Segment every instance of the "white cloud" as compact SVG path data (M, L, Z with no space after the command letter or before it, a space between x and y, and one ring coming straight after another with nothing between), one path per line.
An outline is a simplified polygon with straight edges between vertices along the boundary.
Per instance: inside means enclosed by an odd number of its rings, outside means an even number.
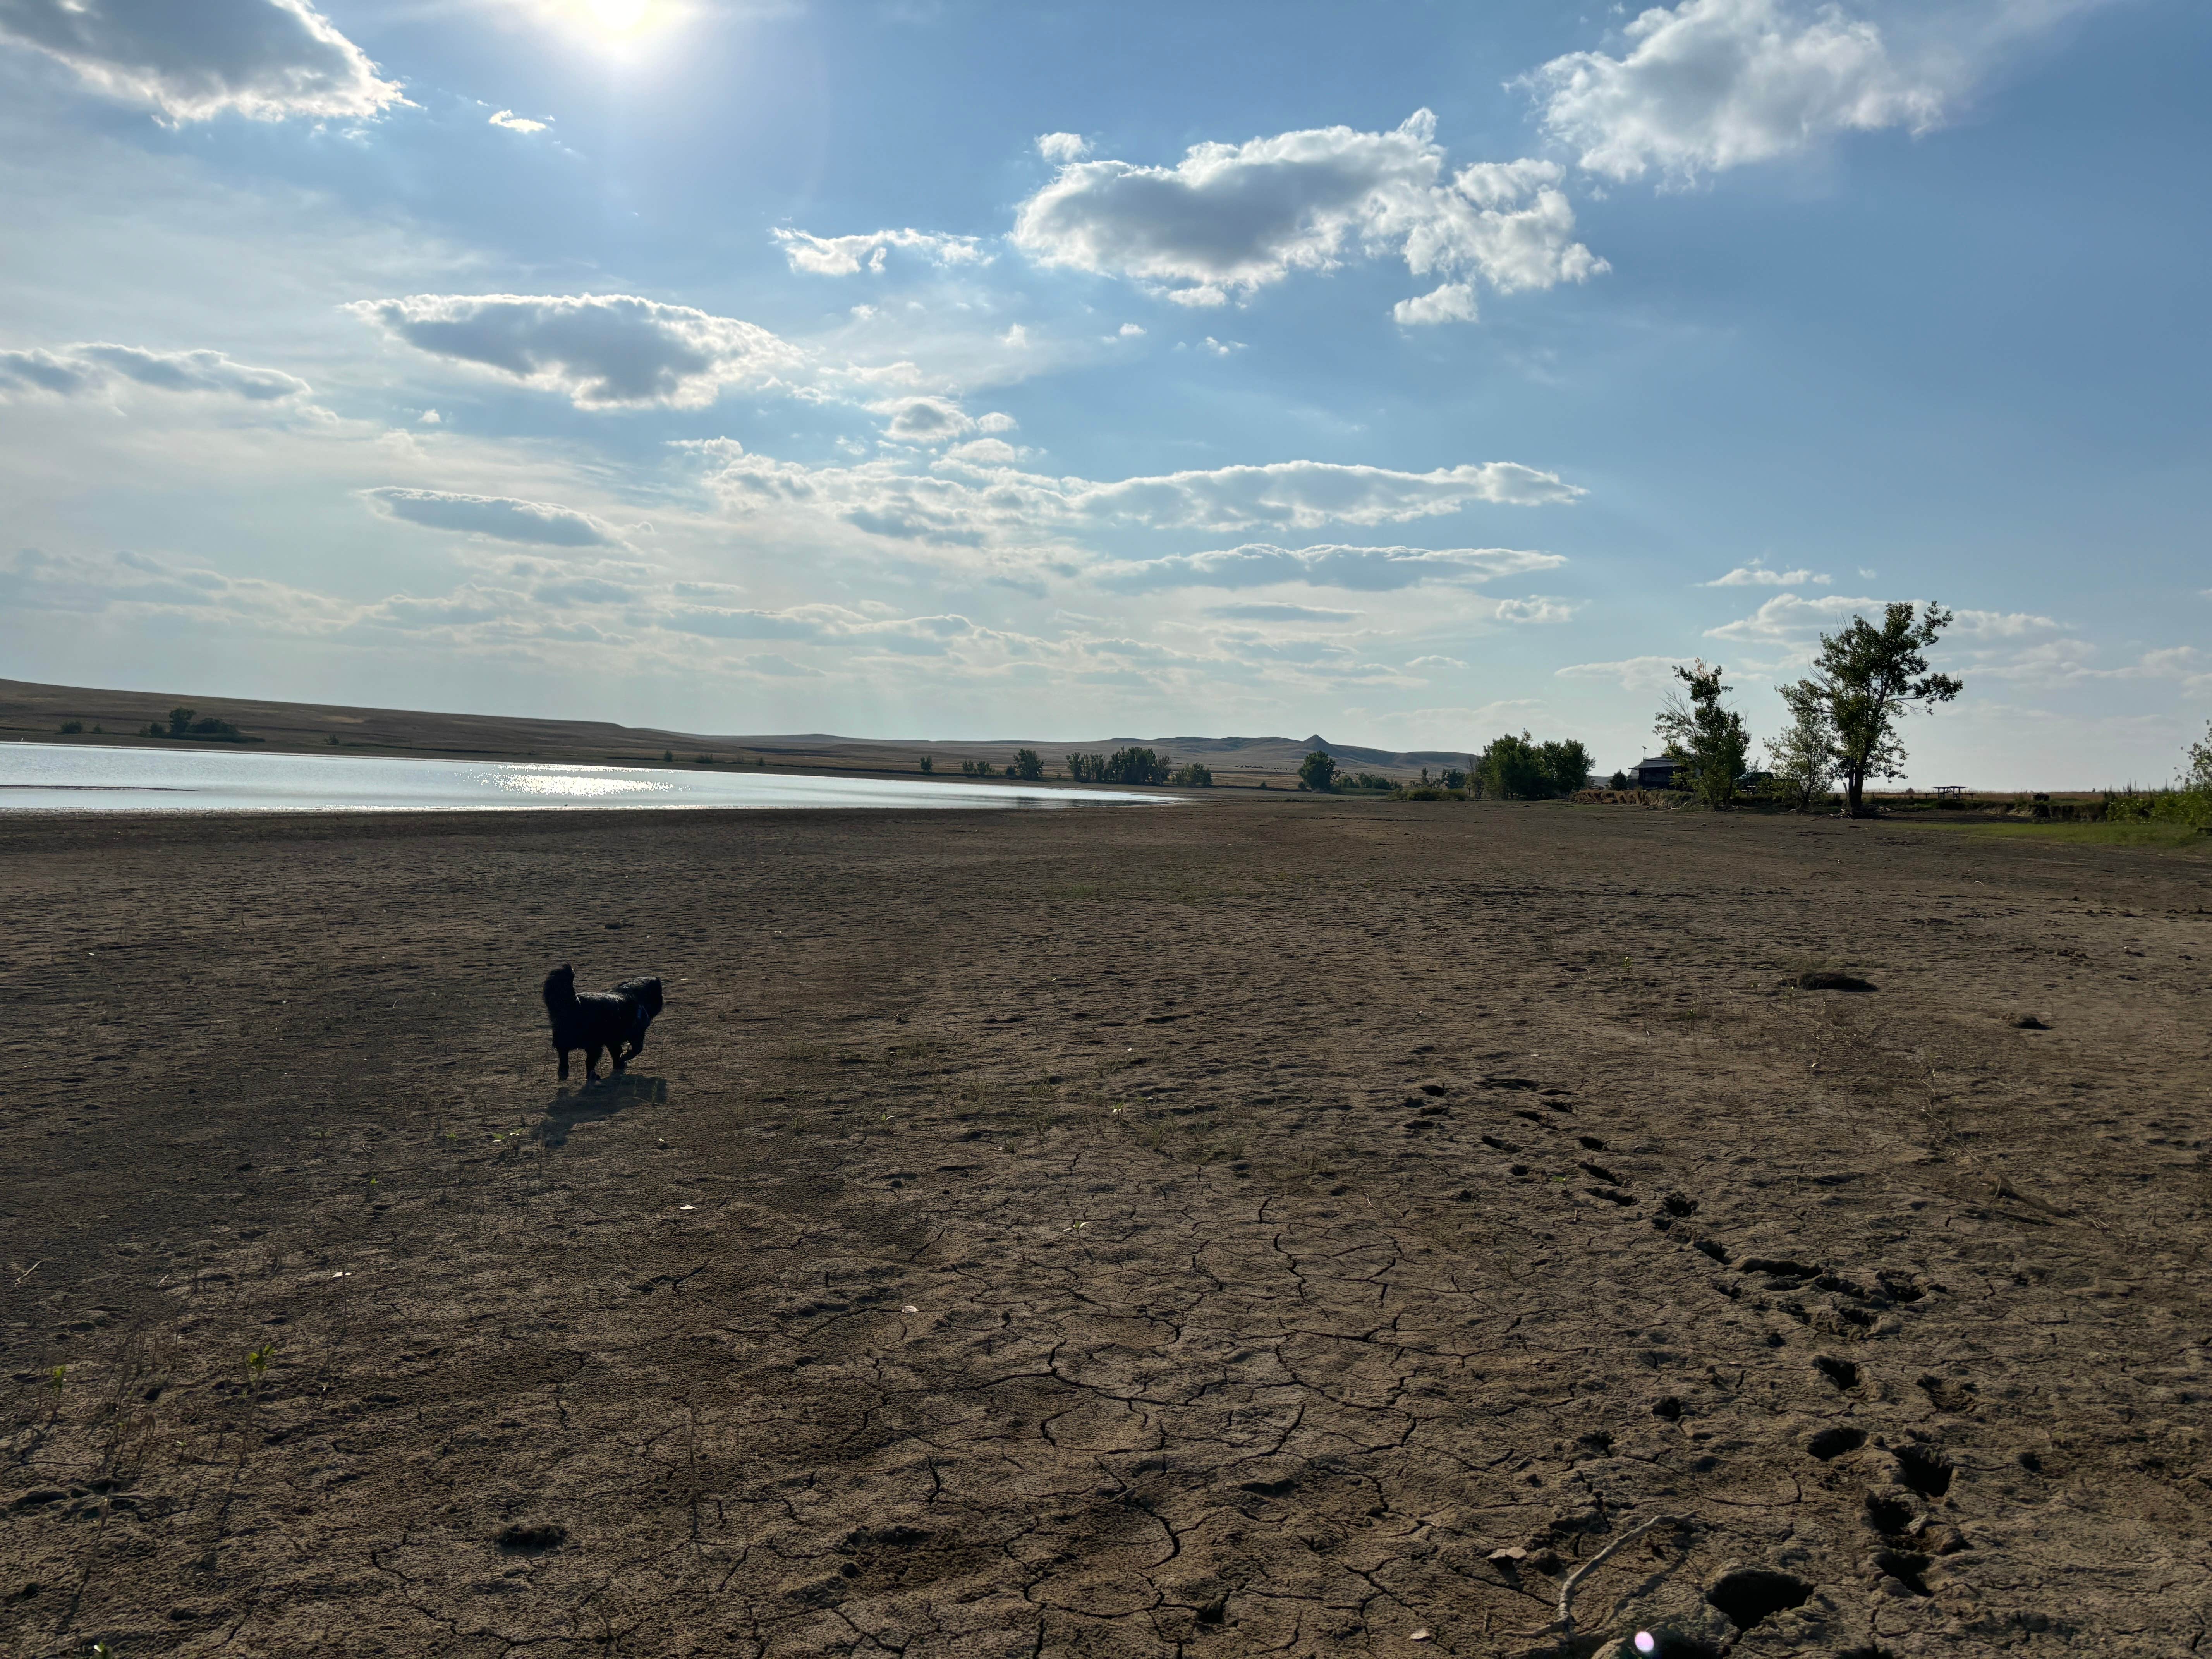
M1944 94L1933 76L1894 62L1878 27L1828 4L1803 14L1786 0L1685 0L1673 9L1648 9L1627 26L1625 57L1583 51L1553 59L1529 78L1543 97L1542 123L1553 136L1576 149L1581 167L1617 179L1636 179L1654 167L1674 180L1791 154L1838 132L1898 127L1924 130L1942 117Z
M488 124L522 134L532 134L546 131L548 123L518 116L513 111L502 109L489 116Z
M1765 568L1762 561L1755 559L1747 564L1732 569L1720 577L1699 585L1711 587L1756 586L1788 586L1831 584L1832 578L1825 574L1818 574L1806 568L1786 571L1776 571Z
M1097 574L1103 585L1128 592L1193 586L1235 589L1293 583L1364 592L1389 592L1429 582L1467 584L1558 567L1566 562L1561 556L1505 549L1425 549L1324 544L1294 550L1263 543L1108 567Z
M529 296L425 295L356 302L347 308L384 328L392 337L427 353L485 368L525 383L563 392L581 408L647 404L700 407L711 404L725 386L769 387L805 374L808 361L799 349L754 324L627 295Z
M1001 412L993 411L978 417L975 423L976 429L985 434L996 434L1017 429L1019 423L1012 416Z
M1412 659L1406 665L1414 668L1449 669L1464 669L1468 665L1462 660L1439 654L1428 654Z
M1404 327L1454 322L1475 322L1479 313L1474 285L1467 283L1448 283L1423 295L1398 301L1393 307L1393 319Z
M1211 617L1244 622L1282 622L1297 623L1341 623L1356 620L1363 614L1358 611L1314 606L1289 603L1256 603L1230 604L1209 607L1205 614Z
M1827 594L1809 599L1793 593L1780 593L1763 603L1753 615L1705 630L1707 637L1763 645L1802 645L1820 631L1837 628L1855 613L1879 615L1886 601Z
M949 544L1036 546L1056 532L1079 526L1124 526L1188 530L1306 529L1332 522L1373 526L1447 514L1476 503L1532 505L1572 501L1583 492L1548 474L1507 462L1469 465L1420 473L1304 460L1100 482L1073 477L1053 477L944 455L919 476L895 459L817 469L747 453L733 440L721 439L679 444L711 463L713 483L727 509L744 514L797 506L832 515L876 535Z
M1960 608L1954 612L1956 629L1960 634L2010 638L2020 637L2034 631L2057 628L2059 624L2050 617L2027 613L2006 613Z
M932 396L919 396L869 404L870 412L888 416L886 432L890 438L904 442L930 444L946 442L975 430L977 423L950 399Z
M1648 655L1615 661L1585 663L1564 666L1555 671L1555 678L1607 680L1632 693L1648 693L1674 684L1674 670L1680 659L1665 656Z
M40 392L67 398L106 391L120 380L171 392L213 394L264 404L305 396L311 389L307 382L283 372L236 363L218 351L162 352L107 343L89 343L63 347L58 351L40 349L0 351L0 393Z
M1525 599L1498 601L1493 612L1498 621L1525 624L1556 624L1570 621L1580 606L1577 603L1548 596L1537 595Z
M373 508L385 516L420 526L524 544L576 548L621 545L620 538L605 524L586 514L565 507L516 499L384 485L359 492Z
M111 96L147 107L171 121L204 120L230 111L263 120L296 115L328 118L366 118L401 100L398 86L376 78L375 65L325 17L300 0L0 0L0 40L35 49L64 63L88 83Z
M975 238L931 234L910 228L891 229L836 237L822 237L781 227L771 233L783 249L791 270L817 275L852 275L865 270L878 273L885 269L890 249L910 250L940 265L989 264L990 258Z
M231 577L205 568L179 566L130 552L104 557L53 554L27 548L0 563L0 608L89 615L118 610L161 611L188 617L199 625L218 621L295 634L322 633L344 621L347 609L337 602L281 584Z
M1144 337L1147 331L1141 326L1133 322L1121 324L1118 331L1119 336L1123 338L1133 338Z
M1045 160L1057 163L1066 163L1078 161L1088 154L1091 147L1079 135L1066 132L1054 132L1040 135L1036 141L1036 150Z
M1609 268L1572 237L1574 221L1556 163L1534 160L1470 166L1448 178L1431 113L1423 109L1395 131L1370 134L1341 127L1289 132L1240 144L1198 144L1175 167L1148 167L1112 160L1072 162L1019 209L1012 240L1042 264L1136 279L1182 305L1218 306L1284 279L1293 270L1329 269L1356 255L1400 254L1412 272L1465 285L1477 276L1504 292L1579 281ZM1472 306L1431 293L1401 321L1455 320Z

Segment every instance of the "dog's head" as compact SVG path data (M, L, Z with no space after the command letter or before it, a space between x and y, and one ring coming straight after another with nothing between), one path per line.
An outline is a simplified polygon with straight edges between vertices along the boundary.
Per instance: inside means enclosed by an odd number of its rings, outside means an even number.
M648 1020L659 1014L663 1006L662 983L659 976L647 976L623 981L616 988L617 992L629 1000L641 1011Z
M571 965L564 963L550 972L544 983L543 993L548 1003L574 1000L574 973Z

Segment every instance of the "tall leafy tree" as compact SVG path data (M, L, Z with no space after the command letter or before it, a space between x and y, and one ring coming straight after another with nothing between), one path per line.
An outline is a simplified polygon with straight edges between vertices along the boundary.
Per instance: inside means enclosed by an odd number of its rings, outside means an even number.
M1729 689L1723 682L1724 669L1718 664L1709 668L1700 659L1692 665L1677 665L1674 671L1687 691L1672 692L1656 717L1654 728L1690 789L1708 807L1721 808L1731 805L1750 750L1750 734L1740 714L1726 707L1722 700Z
M1916 705L1931 713L1936 704L1954 700L1963 688L1960 678L1930 671L1925 654L1954 619L1953 613L1931 602L1917 612L1911 602L1887 605L1881 627L1857 615L1838 635L1824 635L1812 676L1802 683L1825 708L1834 731L1832 757L1844 787L1846 814L1861 816L1867 779L1900 776L1905 756L1899 734L1899 720Z
M1801 681L1778 688L1790 716L1790 725L1765 745L1773 793L1797 811L1807 811L1827 795L1834 781L1835 731L1824 701L1810 681Z

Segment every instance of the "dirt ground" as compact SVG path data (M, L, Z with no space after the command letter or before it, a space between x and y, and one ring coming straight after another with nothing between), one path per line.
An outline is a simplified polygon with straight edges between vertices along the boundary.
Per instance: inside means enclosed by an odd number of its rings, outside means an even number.
M1579 808L1244 799L1172 809L969 814L634 814L337 819L0 819L9 1009L1 1109L0 1650L10 1655L1588 1655L1650 1628L1671 1653L2176 1655L2201 1650L2212 1607L2206 1238L2212 863L2202 851L2089 848L1995 831ZM562 959L587 987L657 971L669 1006L626 1078L556 1086L537 985ZM1861 975L1874 991L1802 992L1788 981L1820 967Z

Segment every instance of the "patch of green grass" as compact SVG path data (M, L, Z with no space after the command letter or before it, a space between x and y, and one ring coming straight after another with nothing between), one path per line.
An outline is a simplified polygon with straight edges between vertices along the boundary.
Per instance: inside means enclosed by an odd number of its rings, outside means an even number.
M2064 844L2171 848L2212 848L2212 838L2187 824L2166 822L2137 820L2106 823L1992 823L1969 826L1978 837L1987 839L2022 839Z

